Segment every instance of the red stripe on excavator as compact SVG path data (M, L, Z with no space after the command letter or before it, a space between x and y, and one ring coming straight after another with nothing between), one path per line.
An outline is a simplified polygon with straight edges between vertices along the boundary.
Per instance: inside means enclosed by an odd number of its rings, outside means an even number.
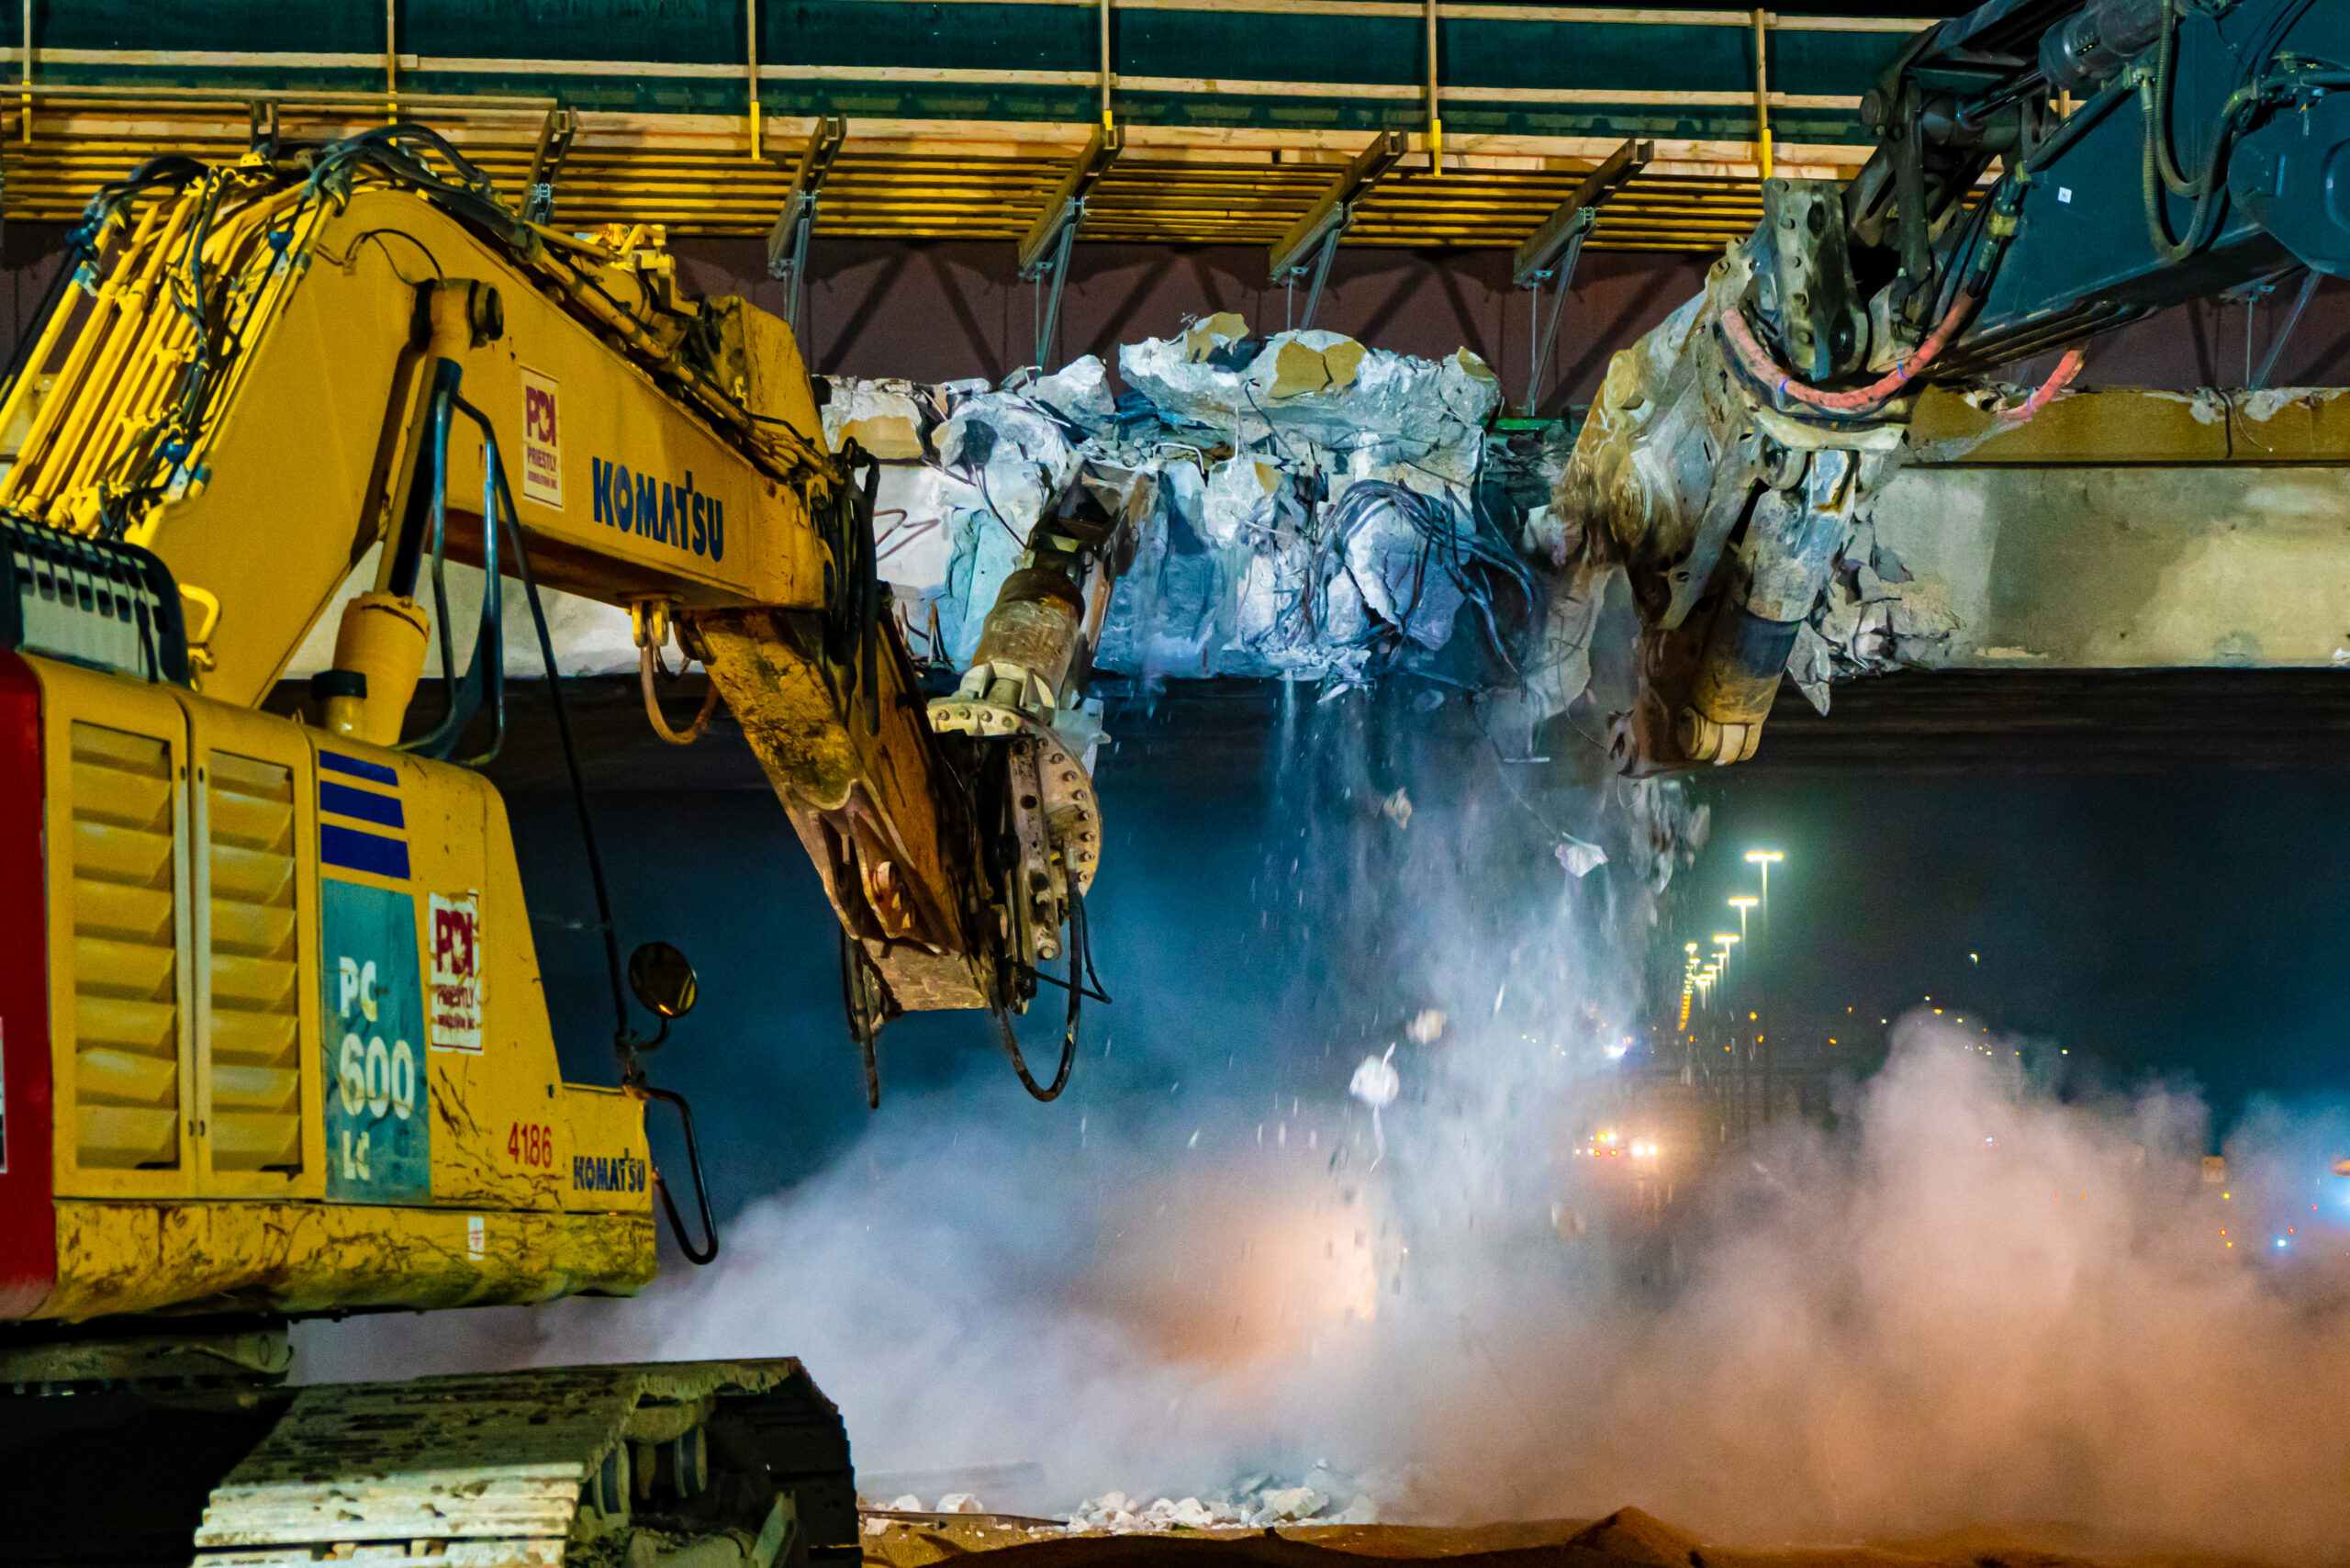
M29 667L13 652L0 651L0 1320L26 1316L39 1307L53 1287L57 1266L52 1153L52 1091L50 1041L43 824L45 803L39 686Z

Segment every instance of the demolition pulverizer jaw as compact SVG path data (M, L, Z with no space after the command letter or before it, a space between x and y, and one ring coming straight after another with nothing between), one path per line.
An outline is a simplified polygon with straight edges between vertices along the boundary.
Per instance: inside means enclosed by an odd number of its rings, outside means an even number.
M1011 741L1007 756L1010 829L1014 856L1009 891L1014 924L1014 950L1019 963L1027 968L1058 955L1060 930L1068 902L1067 871L1050 844L1045 810L1045 789L1039 764L1039 740L1023 735Z

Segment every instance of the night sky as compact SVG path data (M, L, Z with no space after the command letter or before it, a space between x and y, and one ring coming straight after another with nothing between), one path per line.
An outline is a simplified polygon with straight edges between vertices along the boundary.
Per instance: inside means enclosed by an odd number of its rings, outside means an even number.
M1768 846L1786 853L1771 888L1784 989L1820 1028L1851 1008L1869 1025L1924 998L2070 1053L2074 1089L2124 1087L2152 1079L2200 1086L2224 1119L2255 1094L2339 1094L2350 1081L2350 1003L2341 986L2344 890L2350 885L2350 782L2340 769L2199 768L2165 773L1753 774L1718 782L1714 842L1685 890L1680 942L1736 926L1723 899L1754 885L1743 851Z

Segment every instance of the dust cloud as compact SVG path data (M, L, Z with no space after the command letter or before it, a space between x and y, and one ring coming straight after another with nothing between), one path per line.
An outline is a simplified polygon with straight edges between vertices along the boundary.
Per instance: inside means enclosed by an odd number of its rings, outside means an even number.
M2109 1539L2330 1562L2350 1538L2350 1216L2328 1164L2348 1127L2320 1114L2257 1111L2232 1133L2226 1185L2202 1181L2207 1114L2192 1095L2156 1090L2069 1104L2027 1080L2010 1046L1927 1014L1897 1021L1886 1066L1841 1091L1834 1129L1785 1126L1748 1144L1663 1148L1652 1177L1580 1150L1626 1114L1648 1014L1637 1002L1656 899L1621 811L1568 818L1481 762L1451 786L1358 734L1337 764L1294 780L1257 869L1262 941L1292 954L1275 999L1119 1081L1091 1045L1069 1101L1029 1106L991 1063L953 1092L896 1095L842 1159L734 1219L718 1266L667 1273L633 1306L577 1301L463 1329L447 1315L306 1335L313 1378L500 1362L798 1354L845 1413L863 1472L1033 1464L1035 1491L989 1505L1057 1509L1102 1493L1201 1495L1245 1473L1330 1464L1358 1475L1392 1521L1590 1516L1631 1503L1711 1539L1751 1545L1913 1538L1982 1521L2067 1521ZM1183 932L1120 928L1105 896L1102 931L1164 950L1157 1009L1182 1013ZM1608 844L1603 873L1562 879L1548 834ZM1392 1061L1401 1091L1378 1112L1347 1090L1366 1058ZM1417 806L1403 825L1388 803L1408 783Z

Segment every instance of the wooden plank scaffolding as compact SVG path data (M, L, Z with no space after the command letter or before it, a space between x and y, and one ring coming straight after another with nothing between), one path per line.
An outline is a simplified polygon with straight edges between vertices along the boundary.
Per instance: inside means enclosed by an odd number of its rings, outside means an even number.
M1080 243L1272 245L1298 224L1363 148L1393 130L1407 135L1407 152L1353 207L1347 245L1516 248L1631 136L1654 145L1651 157L1608 195L1585 243L1591 248L1714 252L1758 220L1763 157L1779 176L1844 178L1873 151L1856 121L1860 91L1917 22L1752 12L1428 4L1418 0L961 0L919 8L896 0L826 0L816 7L841 28L921 8L1007 31L997 14L1075 13L1095 69L840 64L789 59L812 35L736 6L735 61L509 58L408 53L391 38L384 52L52 48L45 33L0 50L0 211L9 222L70 222L99 185L162 151L232 162L266 124L284 141L325 140L404 117L432 126L489 174L520 208L551 112L566 111L574 127L552 186L554 224L583 230L610 221L666 223L677 234L763 237L778 223L802 151L822 120L846 122L823 185L819 238L1021 240L1035 230L1086 144L1113 124L1122 150L1087 193ZM1361 82L1146 74L1133 65L1199 63L1199 48L1151 30L1237 16L1249 26L1337 28L1322 67L1347 61L1349 31L1395 25L1440 41L1432 61L1419 43L1360 58L1401 80ZM1500 65L1538 43L1556 55L1558 85L1526 84L1546 63ZM1595 85L1586 55L1647 79ZM1768 58L1773 84L1834 91L1760 90L1754 62ZM1265 53L1234 49L1235 70L1272 62ZM1519 85L1454 78L1517 75ZM591 18L576 47L599 44Z

